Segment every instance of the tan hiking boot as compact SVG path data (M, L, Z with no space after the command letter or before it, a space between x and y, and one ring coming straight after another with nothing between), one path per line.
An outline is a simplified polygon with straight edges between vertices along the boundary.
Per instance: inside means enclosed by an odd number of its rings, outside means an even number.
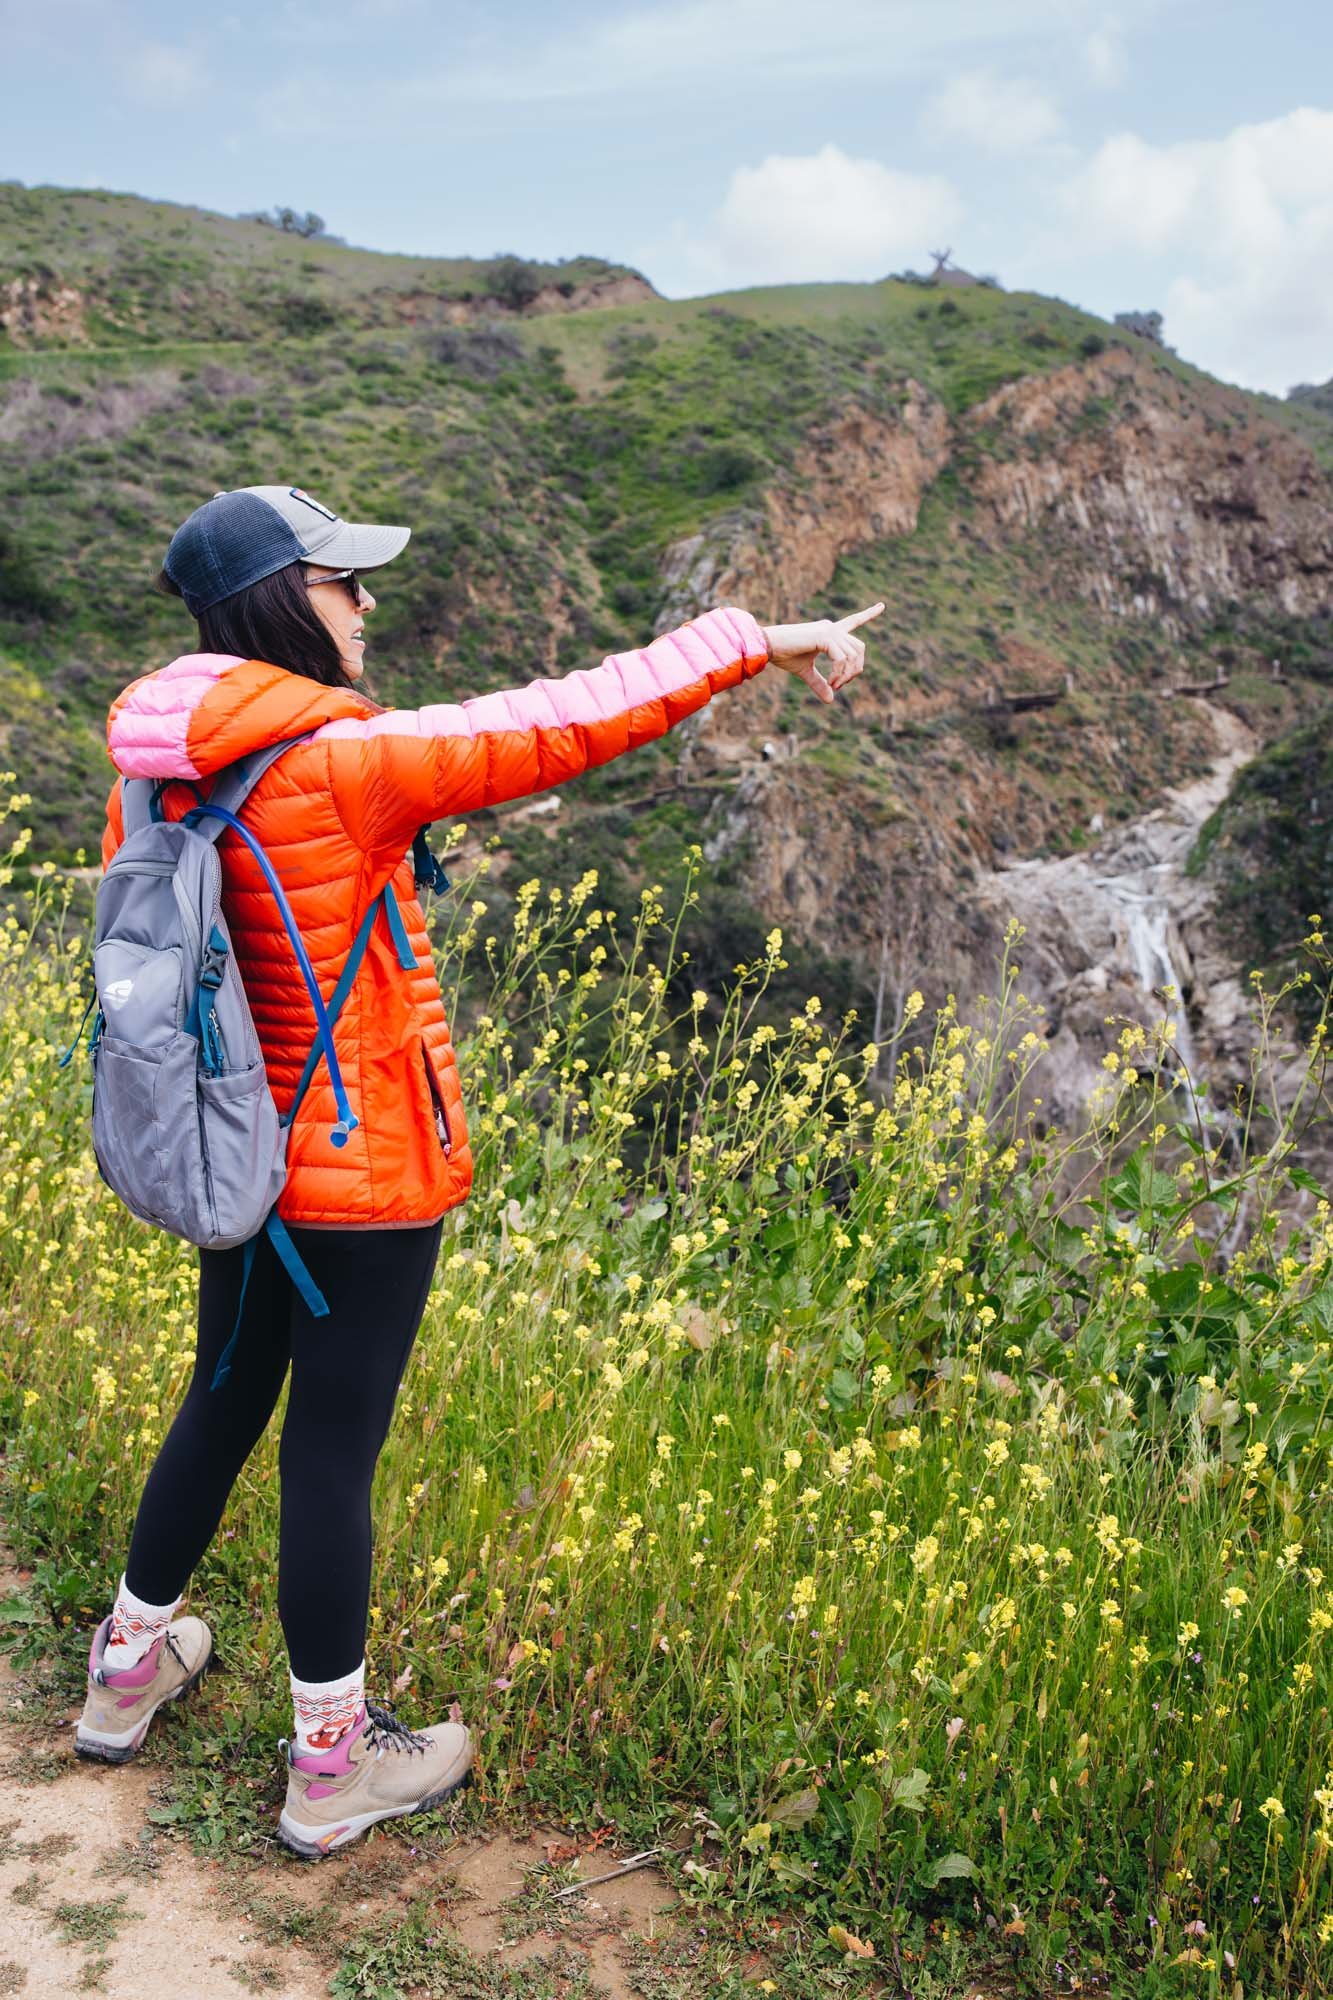
M173 1620L167 1631L134 1667L116 1674L105 1674L102 1662L112 1622L108 1616L94 1635L89 1660L87 1697L75 1736L75 1751L83 1758L121 1764L137 1754L155 1712L164 1704L177 1699L195 1686L212 1662L212 1636L206 1623L190 1616Z
M287 1800L279 1821L279 1836L288 1849L312 1861L354 1840L378 1822L433 1807L470 1781L473 1752L470 1734L462 1724L442 1723L420 1732L410 1730L392 1712L367 1701L356 1724L332 1750L299 1756L285 1743L289 1769Z

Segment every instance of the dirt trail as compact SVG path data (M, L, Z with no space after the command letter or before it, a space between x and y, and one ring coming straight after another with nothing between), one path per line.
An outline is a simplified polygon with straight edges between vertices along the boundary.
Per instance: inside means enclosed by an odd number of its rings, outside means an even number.
M257 1975L262 1960L277 1978L266 1989L296 2000L316 2000L327 1993L327 1979L292 1952L257 1951L245 1927L219 1911L208 1869L179 1850L137 1846L149 1803L149 1770L100 1771L73 1763L50 1780L24 1783L22 1759L7 1741L0 1766L0 1826L8 1830L0 1872L0 1894L5 1912L0 1957L0 1990L63 2000L95 1977L97 1991L116 2000L165 2000L188 1991L199 2000L230 2000ZM27 1974L15 1985L14 1965ZM118 1864L136 1872L119 1874Z
M358 1932L380 1925L424 1895L439 1896L441 1938L489 1971L542 1958L586 1971L610 2000L632 2000L638 1992L626 1958L630 1940L671 1930L674 1890L663 1875L650 1867L560 1901L532 1896L531 1870L569 1858L579 1879L607 1872L617 1857L604 1849L579 1854L577 1836L557 1827L534 1828L528 1836L463 1834L420 1854L401 1830L374 1832L353 1848L312 1867L277 1856L242 1868L209 1861L155 1832L148 1818L164 1768L144 1758L121 1769L89 1765L73 1757L74 1708L57 1717L0 1656L0 1995L61 2000L90 1989L114 2000L233 2000L242 1991L262 1991L281 2000L323 2000L339 1957ZM0 1602L27 1579L0 1567ZM309 1943L288 1941L296 1927L309 1932Z

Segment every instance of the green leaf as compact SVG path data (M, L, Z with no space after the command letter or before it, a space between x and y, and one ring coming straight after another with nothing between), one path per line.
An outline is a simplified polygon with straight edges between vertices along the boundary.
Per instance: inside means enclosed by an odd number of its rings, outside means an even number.
M942 1880L961 1879L974 1879L978 1871L970 1858L959 1852L952 1852L930 1863L919 1878L925 1888L935 1888Z
M821 1808L825 1826L831 1839L838 1844L851 1840L851 1825L846 1801L831 1787L826 1787L821 1796Z
M1109 1186L1108 1193L1117 1206L1135 1212L1149 1212L1169 1205L1177 1199L1177 1185L1173 1177L1154 1169L1146 1149L1139 1149L1127 1160L1121 1173Z
M1333 1286L1326 1285L1310 1295L1305 1304L1305 1313L1315 1320L1325 1333L1333 1333Z
M857 1789L847 1805L852 1834L852 1862L860 1861L878 1841L884 1813L884 1801L878 1789L864 1782Z
M799 1792L788 1795L768 1810L766 1816L773 1826L804 1826L819 1809L819 1795L814 1789L804 1789Z
M825 1393L831 1406L838 1410L846 1410L856 1402L859 1394L859 1384L857 1378L846 1369L840 1367L833 1370L826 1385Z
M31 1626L46 1622L46 1613L33 1599L17 1592L0 1601L0 1624Z
M929 1774L923 1769L917 1766L909 1773L895 1780L891 1789L890 1802L908 1811L919 1812L924 1811L925 1797L929 1787Z
M1192 1263L1181 1267L1162 1271L1152 1276L1148 1284L1149 1293L1155 1305L1168 1316L1186 1313L1197 1303L1203 1273L1198 1265Z
M816 1880L813 1866L797 1860L792 1856L770 1851L767 1858L768 1872L784 1887L791 1888Z

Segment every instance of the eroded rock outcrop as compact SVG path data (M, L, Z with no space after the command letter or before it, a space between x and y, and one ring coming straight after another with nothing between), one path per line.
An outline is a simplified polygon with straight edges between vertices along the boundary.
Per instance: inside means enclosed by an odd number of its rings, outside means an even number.
M1209 611L1231 599L1263 599L1293 615L1308 615L1326 606L1333 595L1333 521L1327 479L1308 447L1291 432L1260 422L1222 385L1189 383L1125 350L1114 349L1086 363L1008 385L965 414L961 434L980 446L971 491L1006 532L1061 527L1077 542L1076 559L1085 591L1110 612L1176 616Z
M900 414L892 419L853 405L811 434L787 476L767 492L763 507L736 515L675 545L664 560L662 623L675 623L712 604L739 600L766 621L797 615L797 608L826 587L840 559L854 550L886 537L910 533L916 527L922 496L950 456L949 424L943 405L912 381Z
M554 285L544 286L519 308L490 294L468 299L447 298L436 292L409 292L393 297L393 311L406 325L469 325L496 319L522 318L636 304L659 297L651 283L637 273L622 273L564 288Z
M1218 752L1207 776L1169 792L1159 807L1107 835L1090 851L1043 859L1019 860L1000 870L979 872L972 892L1000 934L1015 919L1026 933L1017 947L1026 995L1044 1006L1048 1052L1042 1067L1042 1089L1056 1123L1078 1126L1090 1099L1106 1079L1100 1058L1117 1034L1107 1020L1171 1021L1181 1061L1197 1082L1235 1083L1247 1068L1251 1032L1245 998L1236 969L1219 946L1210 889L1187 872L1186 863L1202 826L1256 747L1252 733L1226 710L1213 710ZM985 990L988 968L973 971L974 991Z
M51 276L22 276L0 282L0 330L17 345L32 340L82 343L87 340L86 318L87 302L82 291Z

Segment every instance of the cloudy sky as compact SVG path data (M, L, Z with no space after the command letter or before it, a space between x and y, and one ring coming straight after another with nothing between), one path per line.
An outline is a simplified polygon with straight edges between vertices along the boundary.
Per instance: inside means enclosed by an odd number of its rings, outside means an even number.
M428 253L602 254L637 265L671 297L778 281L875 278L951 245L963 265L1104 312L1157 307L1181 353L1226 378L1273 390L1333 376L1333 6L1320 0L914 0L487 0L222 0L214 12L127 0L0 0L8 85L0 148L0 178L127 190L233 212L280 203L315 209L350 243Z

